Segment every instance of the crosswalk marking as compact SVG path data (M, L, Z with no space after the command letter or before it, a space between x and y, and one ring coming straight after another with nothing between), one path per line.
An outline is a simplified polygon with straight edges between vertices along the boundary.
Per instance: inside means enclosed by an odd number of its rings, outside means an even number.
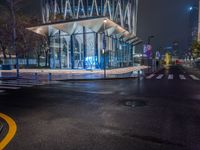
M200 80L199 78L193 75L190 75L190 77L194 80Z
M152 74L148 76L147 75L146 79L150 79L154 77L155 75L156 74Z
M8 80L6 81L0 80L0 94L4 94L7 90L18 90L22 88L29 88L35 86L42 86L47 84L51 84L54 82L39 82L24 80Z
M173 74L169 74L168 78L169 80L173 80L174 76L173 78Z
M160 80L161 79L164 77L164 74L160 74L156 79Z
M152 74L148 76L147 75L146 79L151 79L155 76L157 76L156 79L159 80L164 79L162 78L166 75L162 74L155 75L157 74ZM185 80L190 79L188 78L184 75L183 74L179 74L178 76L180 80ZM200 78L194 75L187 75L193 80L200 81ZM169 74L167 78L169 80L173 80L175 76L176 75L170 74Z
M0 86L7 86L20 87L33 87L35 85L30 85L16 84L6 84L2 83L4 84L0 84Z
M17 90L22 88L18 87L15 87L3 86L0 85L0 89L6 89L10 90L8 89L13 90Z
M186 80L185 76L183 75L179 75L179 78L182 80Z
M0 83L6 84L10 84L23 85L28 85L26 86L30 85L41 86L46 84L41 83L29 82L21 82L7 81L6 82L4 81Z

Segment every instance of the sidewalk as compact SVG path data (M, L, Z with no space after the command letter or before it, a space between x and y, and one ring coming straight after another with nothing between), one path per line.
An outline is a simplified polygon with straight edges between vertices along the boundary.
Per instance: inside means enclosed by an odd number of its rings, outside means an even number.
M104 70L60 70L42 69L20 69L20 78L24 79L33 80L45 81L52 80L74 80L93 79L103 79L104 77ZM125 78L134 77L136 76L138 71L143 70L149 68L146 66L134 66L136 67L132 67L122 68L116 69L106 70L106 78L110 79L117 78ZM15 77L16 75L16 70L4 71L2 69L1 74L1 78L8 78Z

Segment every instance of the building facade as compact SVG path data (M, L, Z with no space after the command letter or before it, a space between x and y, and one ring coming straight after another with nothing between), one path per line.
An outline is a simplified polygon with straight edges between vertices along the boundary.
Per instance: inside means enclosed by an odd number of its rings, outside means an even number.
M137 24L138 0L42 0L41 3L43 24L39 26L28 28L30 30L36 33L44 36L48 36L50 49L49 66L54 69L58 68L61 69L100 69L107 68L109 69L133 66L134 46L142 41L136 36Z
M199 43L200 41L200 8L199 10L200 6L200 0L199 0L198 9L198 36L197 36Z
M193 42L198 40L198 20L199 22L198 18L199 14L198 4L194 4L194 5L190 7L189 18L189 30L190 34L189 41L189 47L191 47Z

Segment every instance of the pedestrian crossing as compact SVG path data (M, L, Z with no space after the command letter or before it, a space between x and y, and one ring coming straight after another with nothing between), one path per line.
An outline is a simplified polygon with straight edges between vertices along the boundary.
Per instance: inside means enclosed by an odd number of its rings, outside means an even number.
M163 78L164 74L161 74L157 77L155 78L159 80Z
M155 75L156 74L152 74L148 76L147 79L150 79L154 77Z
M179 77L181 80L186 80L186 77L184 75L180 74Z
M168 78L169 80L173 80L174 78L173 74L169 74Z
M48 82L44 83L40 83L36 81L24 80L9 80L7 81L0 81L0 94L4 93L9 90L18 90L22 88L30 88L36 86L40 86L45 85L50 83Z
M146 79L154 79L159 80L163 79L172 80L176 79L185 80L189 80L200 81L200 78L194 75L185 75L181 74L177 75L171 74L163 75L165 74L156 74L158 75L154 74L152 74L148 76L147 75Z
M190 75L190 77L194 80L200 80L200 79L193 75Z

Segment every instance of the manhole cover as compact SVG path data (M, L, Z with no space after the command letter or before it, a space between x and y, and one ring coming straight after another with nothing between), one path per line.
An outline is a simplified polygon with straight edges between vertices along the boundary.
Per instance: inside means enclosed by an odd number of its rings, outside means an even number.
M146 102L145 101L137 100L126 100L124 103L125 106L132 107L141 107L146 106Z

